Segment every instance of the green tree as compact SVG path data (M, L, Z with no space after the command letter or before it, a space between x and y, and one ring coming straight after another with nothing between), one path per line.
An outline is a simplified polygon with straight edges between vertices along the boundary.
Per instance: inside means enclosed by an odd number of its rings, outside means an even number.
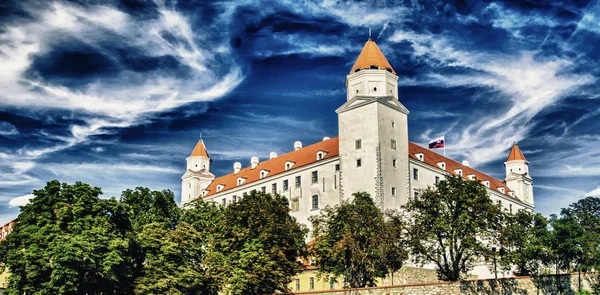
M526 210L520 210L514 214L507 214L505 224L501 232L500 246L501 262L505 270L510 270L516 266L515 275L522 276L532 276L539 275L550 259L551 250L550 245L550 233L548 229L548 220L539 213L534 214Z
M273 195L253 191L240 200L225 207L221 221L221 230L217 232L212 246L217 254L212 259L222 262L224 271L221 277L228 292L233 295L242 294L267 294L287 291L288 285L296 274L301 271L302 265L299 258L305 256L307 251L304 239L308 230L296 222L295 218L291 217L289 213L290 209L286 198L279 195Z
M21 207L21 212L12 233L8 236L5 245L7 249L6 265L11 273L6 294L131 294L133 277L131 245L133 241L130 222L127 207L114 199L100 199L101 189L79 182L71 185L54 180L48 183L44 188L33 192L35 196L27 205Z
M457 176L447 176L445 180L440 181L434 188L428 188L421 193L420 197L411 199L404 207L409 215L409 238L412 249L420 260L434 263L437 267L438 275L441 280L454 281L464 278L468 271L472 269L475 263L492 254L491 250L487 245L499 229L503 215L499 207L495 206L490 199L484 186L476 181L467 181Z
M390 221L386 222L383 212L377 208L369 194L363 192L353 194L354 198L351 202L345 202L340 205L323 209L320 215L311 217L314 240L312 253L315 258L320 273L332 274L336 276L343 276L351 287L375 286L375 278L384 277L389 273L398 270L408 255L401 241L403 224L402 217L392 214L388 217Z
M185 222L180 222L175 229L166 229L162 223L152 223L146 226L138 237L145 254L145 260L141 276L135 280L135 294L147 295L156 294L190 295L201 294L218 294L218 286L214 279L208 274L207 266L204 262L206 249L205 239L200 232Z
M173 193L169 190L156 191L152 191L148 188L138 187L134 190L128 189L122 193L121 202L129 206L131 219L134 230L138 233L142 231L144 226L148 224L158 222L170 228L175 228L178 222L180 211L175 201Z

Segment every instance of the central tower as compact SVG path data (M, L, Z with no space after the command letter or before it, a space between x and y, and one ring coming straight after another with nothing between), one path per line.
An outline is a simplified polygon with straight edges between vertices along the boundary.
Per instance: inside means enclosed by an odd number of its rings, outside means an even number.
M354 192L368 192L381 209L396 209L407 202L409 185L408 162L408 139L407 116L409 112L398 100L397 86L398 76L375 42L369 38L346 79L347 95L347 102L335 111L338 113L341 194L343 199L349 199Z

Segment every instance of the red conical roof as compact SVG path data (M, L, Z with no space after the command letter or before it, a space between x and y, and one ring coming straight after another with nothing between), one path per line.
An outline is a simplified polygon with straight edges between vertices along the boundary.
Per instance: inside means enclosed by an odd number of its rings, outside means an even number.
M207 152L206 148L202 140L203 139L200 139L192 152L190 156L192 157L197 156L207 157L208 158L209 156Z
M354 73L358 69L369 69L373 67L377 67L379 69L389 69L392 73L397 74L396 73L379 48L373 40L369 39L364 46L362 50L350 72L350 74Z
M517 160L526 161L526 160L523 154L516 143L514 144L513 144L512 148L508 157L507 162Z

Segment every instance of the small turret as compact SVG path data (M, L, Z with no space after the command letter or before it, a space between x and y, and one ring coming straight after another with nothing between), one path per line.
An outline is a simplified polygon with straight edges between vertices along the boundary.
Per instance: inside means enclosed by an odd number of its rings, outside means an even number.
M511 191L513 191L516 196L523 201L532 205L534 204L533 189L533 181L529 173L529 162L528 162L516 143L514 143L512 147L506 162L504 163L506 171L506 175L505 182Z
M182 177L182 186L181 205L201 196L202 192L215 178L215 177L210 171L211 158L210 158L203 140L200 138L189 157L187 159L186 157L187 167L186 171Z

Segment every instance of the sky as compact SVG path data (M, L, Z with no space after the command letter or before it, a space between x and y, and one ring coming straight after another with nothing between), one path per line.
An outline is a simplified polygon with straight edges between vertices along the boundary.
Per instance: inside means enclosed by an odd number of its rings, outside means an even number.
M404 0L345 1L322 0L220 1L84 1L1 1L0 6L0 223L14 219L33 191L53 179L71 183L79 180L102 188L105 197L119 197L123 190L140 186L172 190L179 201L181 177L185 170L185 161L201 135L214 162L210 169L217 177L231 172L234 161L248 166L253 155L265 160L272 151L282 154L293 150L293 142L298 140L307 145L337 135L336 109L346 101L344 80L372 30L372 36L399 76L399 101L410 110L408 139L421 145L440 135L446 134L446 155L458 161L468 160L472 167L502 180L505 175L503 164L513 142L517 142L530 164L537 212L549 215L586 196L600 196L600 1L426 1Z

